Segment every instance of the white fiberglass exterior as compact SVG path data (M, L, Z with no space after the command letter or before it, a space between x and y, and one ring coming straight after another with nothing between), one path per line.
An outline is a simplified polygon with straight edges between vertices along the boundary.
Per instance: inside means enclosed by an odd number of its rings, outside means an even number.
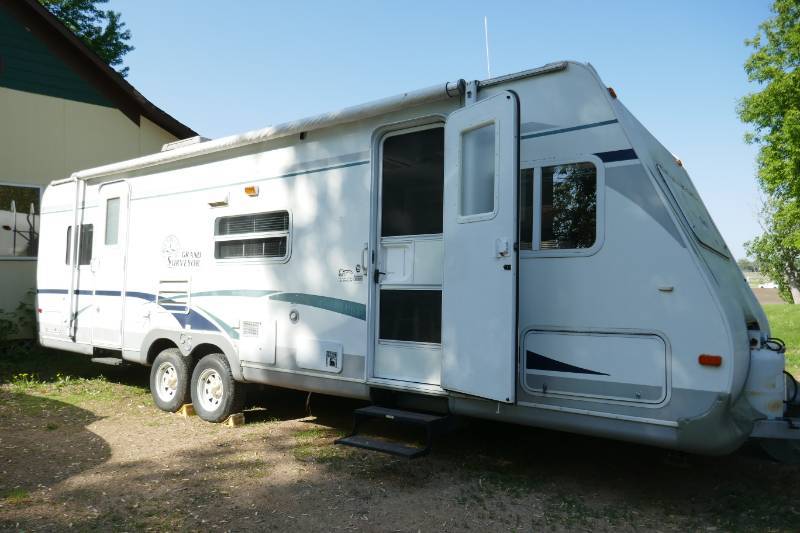
M731 258L720 253L717 230L707 223L702 229L684 212L659 168L686 184L689 178L664 148L607 91L590 65L563 62L540 71L477 84L477 103L456 96L464 84L452 84L316 118L90 170L51 185L43 196L38 283L41 343L88 354L96 347L118 349L126 360L149 364L161 349L177 348L185 355L220 352L226 355L235 379L364 398L375 388L445 398L452 412L712 453L728 452L746 439L755 414L734 417L748 375L750 338L769 335L767 322ZM387 134L443 123L468 133L492 122L499 126L494 200L478 196L462 196L456 180L446 179L444 234L381 239L378 232L381 143ZM573 163L594 164L590 231L595 238L592 246L520 249L516 209L532 214L531 231L539 231L543 215L542 168ZM383 358L377 356L377 267L379 283L442 289L445 309L441 345L388 344ZM215 258L215 225L220 217L288 211L285 254L272 257ZM65 263L68 226L93 225L92 261L75 267ZM448 135L446 175L458 151L485 148L480 136ZM512 94L519 103L519 122L489 103ZM537 194L517 199L519 170L528 171ZM699 354L717 354L724 359L720 367L698 365ZM477 249L491 249L491 272L486 262L470 255ZM473 346L490 365L482 368L463 343ZM448 213L465 201L470 207L447 222ZM498 274L514 281L498 289L491 284ZM482 168L472 152L456 159ZM491 232L470 231L484 224Z

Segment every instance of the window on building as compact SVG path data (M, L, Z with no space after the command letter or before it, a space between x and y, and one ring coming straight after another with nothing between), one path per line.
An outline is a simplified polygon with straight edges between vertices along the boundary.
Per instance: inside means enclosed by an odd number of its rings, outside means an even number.
M0 183L0 257L36 257L38 250L39 223L40 209L40 187L35 187Z
M581 162L535 168L522 169L520 176L520 248L524 250L570 250L591 248L597 240L597 170L593 163Z
M118 242L119 220L120 210L120 197L106 199L106 206L105 245L116 245Z
M387 137L383 144L382 173L382 185L381 236L386 237L405 235L437 234L442 233L444 166L444 129L439 127Z
M80 226L79 260L78 265L88 265L91 263L92 255L93 231L93 225L89 224ZM67 227L66 241L65 264L70 265L72 226Z
M269 212L216 218L215 225L215 259L250 259L255 258L286 259L288 251L289 225L289 211Z

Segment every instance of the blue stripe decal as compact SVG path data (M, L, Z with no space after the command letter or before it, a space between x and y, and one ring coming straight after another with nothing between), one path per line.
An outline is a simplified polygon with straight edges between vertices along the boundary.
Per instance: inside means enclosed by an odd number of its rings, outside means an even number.
M269 296L272 300L280 301L313 307L341 314L362 320L366 320L366 305L357 302L324 296L301 293L286 293L268 290L222 290L218 291L205 291L192 293L192 297L213 296L234 296L257 297ZM197 319L193 318L188 322L193 328L200 327L200 324L211 326L215 330L220 331L217 327L195 311L191 309L187 315L201 317ZM93 291L83 290L76 291L78 295L121 296L121 291L103 290ZM150 302L156 302L156 296L149 293L130 291L125 296L137 298ZM182 314L185 319L186 315L185 311L186 305L165 304L160 307L176 312L172 315ZM61 289L38 289L37 292L41 294L67 294L69 290ZM221 321L206 311L201 309L204 312L221 323ZM184 327L187 320L179 320ZM227 331L228 327L223 327Z
M563 133L609 125L617 123L617 119L610 120L588 124L553 130L522 135L520 139L527 139L558 134Z
M202 315L191 309L188 313L172 313L173 317L185 328L188 324L192 330L215 331L221 331L218 327Z
M557 372L610 376L609 374L568 364L564 362L553 359L537 353L527 350L526 357L526 369L539 370Z
M633 149L625 149L621 150L618 150L598 153L594 154L606 163L622 161L633 160L638 159L637 155Z

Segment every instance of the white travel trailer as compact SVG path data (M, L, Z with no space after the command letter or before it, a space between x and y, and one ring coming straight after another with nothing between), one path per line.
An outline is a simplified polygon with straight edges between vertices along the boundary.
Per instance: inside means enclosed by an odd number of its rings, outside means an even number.
M588 64L562 62L481 82L456 81L327 114L227 138L168 146L161 153L80 172L47 187L42 204L38 281L40 341L45 346L90 354L100 349L118 351L122 359L151 366L151 390L158 407L172 412L191 400L201 418L218 422L242 407L242 383L259 383L374 401L378 406L358 413L440 428L443 415L456 414L607 437L708 454L730 453L751 436L762 437L785 452L799 435L786 413L783 350L770 336L766 319L681 164L628 111ZM357 435L343 440L357 446L381 448L382 444Z

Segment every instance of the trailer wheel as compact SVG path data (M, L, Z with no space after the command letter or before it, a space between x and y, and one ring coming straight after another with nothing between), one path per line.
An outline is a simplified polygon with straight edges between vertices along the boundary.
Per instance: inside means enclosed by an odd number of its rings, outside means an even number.
M155 359L151 368L150 377L150 388L153 399L158 408L164 411L171 412L177 412L183 404L190 402L189 384L191 372L191 360L183 356L177 348L169 348L161 352Z
M207 355L200 360L196 366L192 375L191 397L194 408L199 417L210 422L222 422L234 413L240 412L244 406L245 394L244 385L234 380L227 358L222 354L216 353Z

